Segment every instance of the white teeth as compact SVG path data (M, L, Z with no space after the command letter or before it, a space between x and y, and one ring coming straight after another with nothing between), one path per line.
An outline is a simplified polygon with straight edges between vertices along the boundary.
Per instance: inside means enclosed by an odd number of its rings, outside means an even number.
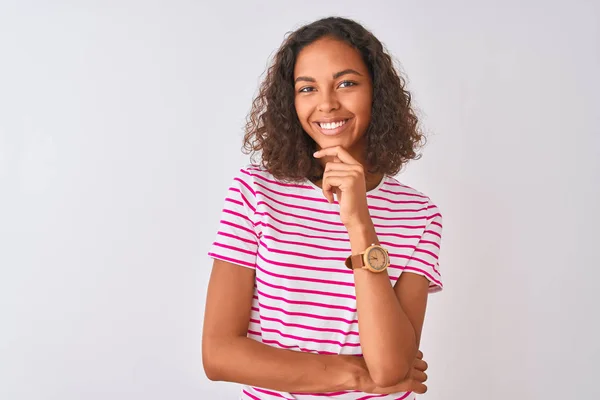
M319 123L320 127L323 129L329 129L327 130L335 129L339 127L340 127L346 123L346 120L342 121L341 121L333 123Z

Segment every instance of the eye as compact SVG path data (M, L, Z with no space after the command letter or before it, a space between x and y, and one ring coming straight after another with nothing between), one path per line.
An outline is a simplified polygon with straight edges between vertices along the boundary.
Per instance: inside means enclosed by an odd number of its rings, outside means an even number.
M357 85L355 82L349 81L342 81L339 85L339 87L343 88L345 87L349 87Z
M297 92L302 93L308 93L310 92L315 88L311 87L304 87L302 88Z

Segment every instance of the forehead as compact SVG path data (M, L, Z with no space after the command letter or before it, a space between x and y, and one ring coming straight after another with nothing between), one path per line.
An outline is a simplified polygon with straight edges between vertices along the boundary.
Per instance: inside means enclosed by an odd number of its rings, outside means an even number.
M354 69L365 75L368 74L368 70L362 59L360 53L354 48L345 42L331 38L321 38L302 49L298 54L294 68L294 79L298 76L309 76L317 78L320 76L331 79L331 76L335 73L349 68Z

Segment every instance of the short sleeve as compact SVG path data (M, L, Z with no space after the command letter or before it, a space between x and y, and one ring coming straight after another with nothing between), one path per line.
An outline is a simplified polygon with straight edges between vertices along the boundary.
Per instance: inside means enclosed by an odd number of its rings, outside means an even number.
M218 231L208 253L210 257L254 269L255 267L258 245L258 234L255 217L256 207L256 197L252 177L248 169L241 169L234 179L227 193L221 214Z
M422 235L411 257L404 268L405 272L415 273L426 277L429 281L429 293L440 292L443 288L442 279L439 268L439 260L442 232L442 215L438 207L429 201L427 209L427 221Z

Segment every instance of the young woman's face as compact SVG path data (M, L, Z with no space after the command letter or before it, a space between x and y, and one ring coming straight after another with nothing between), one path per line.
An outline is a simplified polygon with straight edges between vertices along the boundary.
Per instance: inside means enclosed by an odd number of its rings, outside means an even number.
M358 51L344 42L330 38L322 38L307 46L298 54L294 70L295 92L295 106L299 120L304 130L317 144L320 149L340 145L360 159L365 146L364 134L370 122L372 102L372 84L367 67L364 63Z

